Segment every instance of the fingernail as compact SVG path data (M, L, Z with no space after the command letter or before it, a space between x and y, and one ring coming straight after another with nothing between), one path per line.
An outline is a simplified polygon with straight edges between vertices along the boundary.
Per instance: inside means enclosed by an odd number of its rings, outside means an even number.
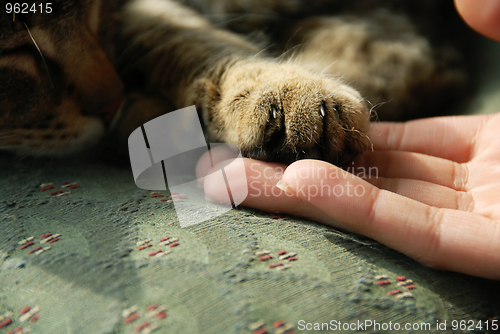
M292 194L292 192L290 188L287 184L284 183L282 179L281 179L277 182L276 187L278 188L285 192L285 193Z

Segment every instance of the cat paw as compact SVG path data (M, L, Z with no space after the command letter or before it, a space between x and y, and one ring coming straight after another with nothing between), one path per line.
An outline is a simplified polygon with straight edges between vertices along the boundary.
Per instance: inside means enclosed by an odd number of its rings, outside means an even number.
M331 78L310 72L296 65L260 61L236 64L228 70L217 85L206 79L198 80L193 90L195 103L201 114L209 141L219 141L238 145L244 156L261 160L288 163L304 158L321 159L339 165L343 164L371 147L371 143L367 135L369 126L369 113L361 96L357 91Z

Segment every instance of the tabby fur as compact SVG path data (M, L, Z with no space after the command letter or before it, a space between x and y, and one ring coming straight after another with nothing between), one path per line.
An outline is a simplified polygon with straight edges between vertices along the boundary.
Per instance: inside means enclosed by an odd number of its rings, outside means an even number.
M12 17L0 14L0 149L23 155L64 155L77 153L97 145L113 123L112 135L123 140L139 125L162 114L194 104L199 112L208 140L235 143L247 157L288 163L301 158L317 158L340 164L370 148L369 123L375 104L381 119L408 119L424 105L440 105L436 101L461 86L465 80L463 69L456 66L461 56L452 48L435 42L392 2L355 1L349 7L343 1L233 0L50 0L58 11L51 16L27 15L12 23ZM417 1L427 5L422 11L437 12L431 1Z

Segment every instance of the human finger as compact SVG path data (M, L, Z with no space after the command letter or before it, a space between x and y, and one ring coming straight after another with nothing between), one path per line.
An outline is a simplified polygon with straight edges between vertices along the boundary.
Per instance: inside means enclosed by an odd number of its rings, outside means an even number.
M497 0L455 0L455 5L460 15L468 25L478 32L493 39L500 41L500 2Z
M290 165L284 173L281 185L287 192L307 201L339 222L357 231L407 255L425 265L435 268L455 271L500 280L500 224L490 219L467 212L455 210L436 208L388 191L378 189L367 182L326 162L311 160L301 160Z
M461 191L456 191L447 187L423 181L408 179L389 178L379 177L372 177L363 179L379 189L384 189L420 202L430 206L466 211L470 211L474 201L472 197L469 193Z
M352 166L346 168L348 171L358 176L368 174L374 177L398 178L420 180L450 188L459 191L464 191L467 185L468 173L467 164L461 164L448 160L418 153L397 151L376 151L369 152L356 159Z
M426 154L451 160L457 162L467 162L472 158L474 141L477 135L485 125L494 115L476 115L474 116L459 116L430 118L411 121L403 123L392 123L388 122L376 123L371 124L370 135L369 135L375 150L392 150L407 151Z
M230 187L224 183L214 174L207 175L204 179L203 187L206 197L214 202L223 202L227 197L227 192L235 193L239 194L247 192L248 194L241 204L242 205L269 212L280 213L284 213L306 218L328 225L348 231L352 231L351 229L338 223L330 216L322 212L306 201L286 193L276 187L276 183L281 179L284 171L287 166L279 164L260 161L251 159L243 158L243 163L245 168L246 178L240 178L241 174L236 165L228 165L224 170L227 180L230 180Z
M216 170L215 166L223 167L238 157L238 153L233 150L232 148L225 144L221 144L209 150L200 157L196 165L195 172L198 182L198 183L203 184L203 178L208 174L212 173ZM224 161L226 162L221 165L220 163Z

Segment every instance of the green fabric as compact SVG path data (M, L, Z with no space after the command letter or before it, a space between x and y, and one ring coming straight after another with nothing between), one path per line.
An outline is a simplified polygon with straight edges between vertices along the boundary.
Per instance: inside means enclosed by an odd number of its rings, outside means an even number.
M263 320L271 334L273 321L280 320L293 325L299 334L298 320L308 323L337 321L350 322L368 319L382 323L431 322L434 333L436 321L485 320L500 314L499 295L494 289L500 283L456 274L431 270L396 252L368 239L342 233L330 228L304 220L284 217L279 218L247 209L234 210L217 219L180 229L172 204L150 197L150 192L136 188L128 165L117 166L97 159L38 161L26 159L16 160L3 156L0 161L2 176L0 180L0 239L2 263L0 273L0 315L9 310L15 314L12 328L17 327L20 310L26 306L40 306L40 320L28 326L38 333L132 333L134 327L145 320L145 308L152 303L166 306L169 316L159 322L159 333L247 333L252 323ZM290 263L291 268L282 272L268 267L269 262L258 261L256 252L268 249L274 257L282 249L297 253L298 260ZM55 197L40 191L39 184L53 182L56 190L63 181L79 181L80 187L67 196ZM396 288L395 276L403 275L414 281L413 299L401 300L386 293ZM28 254L46 232L61 233L60 241L52 244L52 249L38 255ZM179 238L179 246L170 249L171 253L160 258L149 257L150 250L159 249L158 240L166 236ZM141 318L129 325L122 324L121 311L133 305L138 305ZM136 241L151 238L153 248L137 251ZM20 251L18 241L35 236L35 245ZM392 282L390 286L377 286L375 276L386 274Z

